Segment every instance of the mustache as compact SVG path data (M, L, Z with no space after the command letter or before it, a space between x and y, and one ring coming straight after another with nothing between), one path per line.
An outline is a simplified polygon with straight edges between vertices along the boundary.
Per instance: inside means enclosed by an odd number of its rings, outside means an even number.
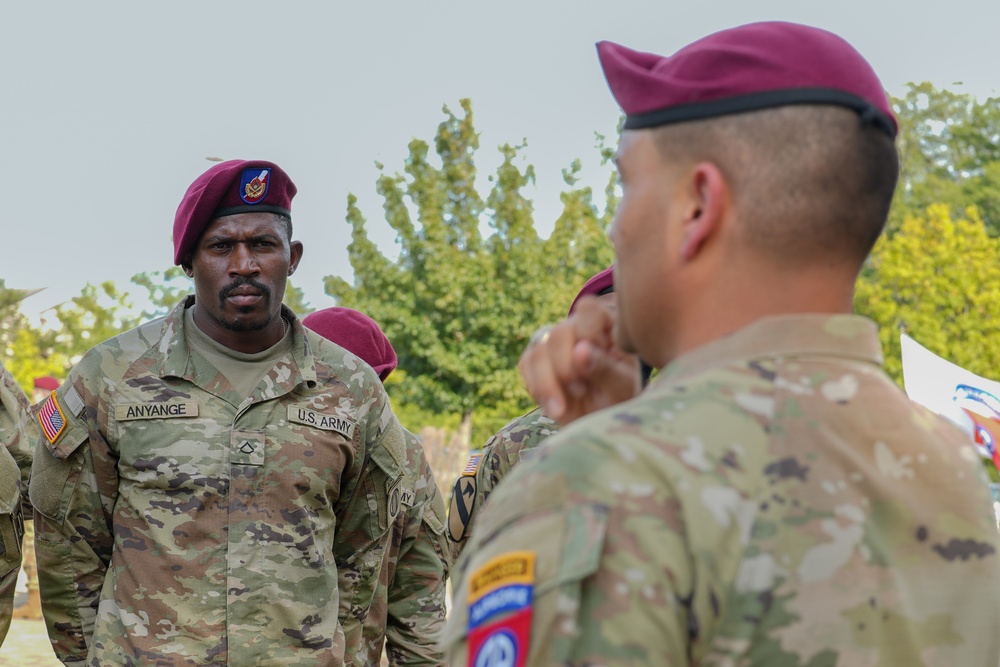
M220 304L225 302L232 292L241 287L249 286L259 291L266 301L270 303L271 291L269 287L261 283L250 278L243 277L239 277L231 283L220 290L219 295Z

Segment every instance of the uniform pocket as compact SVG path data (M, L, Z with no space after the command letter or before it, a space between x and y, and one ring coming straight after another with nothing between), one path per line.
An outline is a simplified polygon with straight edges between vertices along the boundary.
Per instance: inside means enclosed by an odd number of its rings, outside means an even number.
M445 520L446 512L442 495L439 490L435 489L435 494L433 499L425 505L422 520L429 533L431 540L439 558L446 564L446 572L452 564L450 543L445 532Z
M403 509L402 500L403 493L407 486L412 489L412 480L404 480L404 470L400 464L401 456L393 455L403 447L403 432L396 424L389 427L378 446L371 452L371 458L375 465L366 477L365 488L371 513L371 533L373 537L384 535L392 523Z
M80 457L71 455L87 438L87 429L80 426L64 436L71 444L70 454L68 460L55 457L46 447L38 447L35 452L32 464L29 488L29 496L32 506L45 517L61 523L65 518L69 502L79 477L79 472L81 465Z
M4 448L0 462L0 576L6 575L20 565L24 530L20 491L18 486L19 470L11 455Z

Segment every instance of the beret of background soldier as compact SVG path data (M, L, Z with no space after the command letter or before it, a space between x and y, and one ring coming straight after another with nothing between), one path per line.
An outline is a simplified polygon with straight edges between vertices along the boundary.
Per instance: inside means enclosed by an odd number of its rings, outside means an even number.
M397 516L385 554L379 580L379 587L365 623L364 638L367 649L366 664L378 664L384 644L392 665L419 665L440 664L444 658L436 641L443 629L446 612L446 583L450 562L449 548L444 535L445 506L420 440L404 428L408 468L415 480L412 488L405 491L403 504L409 506ZM302 321L304 326L355 354L372 367L383 382L397 366L397 357L388 339L375 321L359 311L342 307L332 307L306 315Z
M396 367L398 358L388 339L376 322L363 313L353 309L341 307L331 307L311 313L303 318L303 325L360 357L373 368L383 382Z

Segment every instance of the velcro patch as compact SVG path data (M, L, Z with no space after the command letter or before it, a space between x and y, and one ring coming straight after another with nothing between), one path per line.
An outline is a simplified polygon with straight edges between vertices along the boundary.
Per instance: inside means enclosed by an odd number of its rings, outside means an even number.
M408 507L412 507L415 501L415 492L411 489L402 489L400 501L402 505Z
M54 445L56 441L66 428L66 419L57 399L54 391L46 399L39 410L38 415L38 420L41 428L50 444Z
M348 439L352 439L356 425L353 421L339 416L327 414L306 408L295 406L289 406L287 417L290 422L296 423L320 429L339 433Z
M124 421L144 419L161 419L195 417L199 415L199 404L194 401L185 401L181 402L158 402L116 405L114 410L115 420Z
M83 400L76 388L70 385L64 393L64 400L65 406L72 415L79 417L83 412L85 405Z

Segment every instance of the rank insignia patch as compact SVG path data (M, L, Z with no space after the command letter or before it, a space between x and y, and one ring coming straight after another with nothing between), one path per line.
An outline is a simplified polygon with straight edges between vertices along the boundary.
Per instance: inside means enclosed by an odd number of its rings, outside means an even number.
M65 428L66 424L66 419L56 397L56 395L53 391L48 397L43 404L38 413L38 420L43 431L50 444L54 444Z
M243 170L240 183L240 195L242 200L248 204L256 204L263 200L267 193L271 169L269 168L252 168Z

